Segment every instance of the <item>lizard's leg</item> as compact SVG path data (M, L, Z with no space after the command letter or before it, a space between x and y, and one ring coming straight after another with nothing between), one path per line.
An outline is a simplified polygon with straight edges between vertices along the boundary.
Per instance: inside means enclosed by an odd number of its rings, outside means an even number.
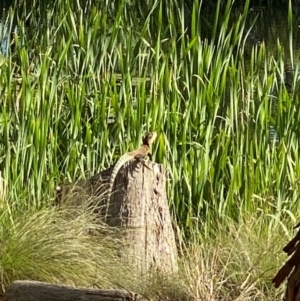
M145 156L141 155L137 155L136 157L135 155L135 159L139 161L137 162L139 162L143 165L150 170L152 170L152 168L151 168L146 164L145 160Z

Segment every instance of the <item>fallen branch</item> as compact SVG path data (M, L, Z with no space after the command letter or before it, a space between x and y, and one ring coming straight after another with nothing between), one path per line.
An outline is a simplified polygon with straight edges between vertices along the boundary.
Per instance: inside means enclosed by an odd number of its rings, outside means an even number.
M143 301L147 300L140 295L123 290L104 290L84 288L74 288L69 286L59 285L41 282L33 281L14 281L7 289L3 301L72 301L76 300L95 301Z

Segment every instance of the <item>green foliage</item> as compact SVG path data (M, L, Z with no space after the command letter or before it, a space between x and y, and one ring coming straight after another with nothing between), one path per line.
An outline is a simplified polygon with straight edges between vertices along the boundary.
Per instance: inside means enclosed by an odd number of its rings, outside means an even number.
M273 213L286 207L292 209L298 197L297 186L299 176L298 143L298 67L292 75L285 70L284 51L279 43L275 54L271 56L263 43L247 52L245 47L251 28L246 28L249 0L245 4L244 12L235 19L229 20L233 4L229 0L221 23L219 19L220 5L218 1L211 39L203 39L199 34L202 7L195 2L188 15L183 2L165 4L161 1L148 1L143 8L136 2L121 1L108 4L104 1L82 3L70 1L55 1L51 7L41 7L39 16L21 3L21 8L29 21L29 27L25 27L24 16L15 16L13 9L7 19L11 23L17 19L18 32L14 37L14 51L10 57L2 58L0 73L1 100L0 105L0 167L8 184L10 193L16 197L26 192L36 205L41 206L41 200L53 195L55 185L64 179L69 181L95 173L111 164L121 153L138 146L145 131L156 130L161 134L154 149L155 160L164 164L172 176L168 188L171 205L179 222L188 227L193 216L199 215L209 221L212 215L238 217L240 210L255 212L258 208ZM287 88L285 81L288 77L292 87ZM293 21L289 12L289 25Z
M196 1L188 8L185 1L88 1L78 0L54 1L46 7L34 0L26 7L26 0L18 3L19 9L10 9L7 19L10 29L17 25L11 56L0 56L0 175L4 177L8 198L4 198L0 179L0 255L1 283L3 287L15 279L32 279L89 286L100 283L104 287L124 287L154 299L168 296L173 300L185 300L192 296L206 300L230 297L243 299L256 297L262 300L267 296L272 300L279 298L268 282L281 262L280 250L289 238L289 225L296 223L299 197L298 190L300 171L299 150L299 66L294 58L292 29L293 25L291 2L288 10L289 38L289 54L279 42L272 49L263 43L249 47L252 24L248 24L249 0L240 15L233 15L233 0L221 9L221 1L216 1L215 16L212 23L203 12L202 1ZM87 225L93 225L92 216L84 212L71 219L47 206L54 195L54 187L62 181L71 181L94 174L110 165L123 153L138 146L144 132L158 130L159 136L153 150L154 159L163 164L169 172L168 193L171 207L184 239L178 241L181 248L181 271L179 279L165 279L156 276L146 281L121 264L114 252L121 247L114 231L104 228L93 239L86 233Z

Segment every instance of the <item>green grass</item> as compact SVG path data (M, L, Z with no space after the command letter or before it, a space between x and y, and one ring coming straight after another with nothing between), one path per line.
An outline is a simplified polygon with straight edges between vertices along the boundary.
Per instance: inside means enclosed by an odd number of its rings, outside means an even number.
M1 254L0 259L2 288L5 288L12 280L21 279L33 279L53 282L54 283L66 283L72 285L83 285L87 286L96 285L101 285L105 287L112 285L110 274L118 275L113 269L112 262L116 261L118 257L117 250L118 239L115 231L101 225L97 225L92 221L93 215L86 210L82 211L78 210L63 210L59 212L53 209L44 209L37 212L30 210L26 211L21 215L3 208L1 216ZM89 228L98 229L98 235L93 236L89 235ZM122 272L121 265L117 272Z
M90 176L109 166L124 152L138 146L145 132L155 130L160 134L152 152L155 161L163 164L169 173L168 190L170 208L187 245L192 242L182 259L187 272L183 272L184 292L196 290L196 296L243 296L243 294L273 299L277 297L268 282L278 267L279 261L270 262L266 252L275 256L290 237L284 236L280 241L278 231L296 222L298 209L300 165L298 152L299 120L299 67L294 57L292 33L293 21L291 5L287 14L290 32L288 50L279 43L271 49L263 43L246 51L247 39L253 25L248 22L249 0L245 3L243 13L233 14L230 0L223 11L218 0L214 20L210 25L197 1L187 10L183 1L167 4L162 1L146 1L143 5L136 1L120 1L114 5L105 1L89 1L85 3L69 0L64 2L56 1L49 7L40 6L39 15L31 8L39 4L34 0L28 8L25 3L18 4L21 8L8 10L7 22L13 28L13 20L18 24L18 32L14 36L14 47L10 56L0 58L0 169L7 195L2 204L5 212L1 224L1 240L5 247L0 259L4 286L16 278L31 278L87 285L100 279L93 277L97 272L91 262L97 260L103 246L87 241L85 236L79 235L85 215L74 232L49 206L53 201L56 185ZM65 258L66 265L60 271L55 261L46 269L51 253L58 251L58 258ZM239 236L238 255L231 252L232 232ZM72 257L60 252L64 239L68 242L68 253L80 246ZM207 286L198 282L192 275L199 275L207 282ZM82 268L87 272L80 279L74 274ZM24 250L24 256L11 262L8 258L18 258L18 250ZM204 23L211 33L202 37ZM47 252L44 248L46 240L52 245ZM41 234L32 235L33 231L41 227ZM216 261L216 265L210 266L211 257ZM24 19L29 19L29 27L25 27ZM264 245L264 239L270 239L270 245ZM201 258L195 258L195 250L201 254ZM104 282L109 286L114 284L105 278ZM253 221L253 217L260 215L258 222ZM261 250L260 240L267 249ZM274 238L269 232L274 227ZM230 260L222 257L223 251ZM287 72L291 65L293 72ZM51 223L58 218L59 223Z
M130 6L124 2L113 16L108 9L100 9L105 4L101 1L87 12L78 9L72 1L47 10L46 26L37 31L30 31L39 20L32 14L31 26L26 32L23 25L19 20L19 34L15 38L15 52L2 64L0 82L5 100L1 105L2 113L2 169L11 191L17 195L24 192L24 182L31 197L39 207L40 201L47 193L51 196L57 183L90 175L110 165L121 153L140 144L141 138L146 131L157 130L160 135L154 150L155 160L164 164L170 172L169 198L178 220L182 225L189 226L192 216L200 214L209 220L211 212L236 217L241 205L255 213L257 205L253 205L252 198L255 194L277 198L279 187L290 194L290 187L298 178L297 172L286 182L287 165L292 156L295 166L299 165L295 157L297 125L296 109L298 100L296 82L290 91L285 86L284 52L279 44L277 56L269 56L264 44L252 50L250 59L246 60L243 46L248 32L245 23L248 11L248 1L241 16L228 24L232 5L226 5L226 20L214 24L211 41L202 39L197 33L199 7L195 6L191 12L191 24L182 23L181 31L171 23L164 29L163 14L172 12L178 23L183 18L184 12L155 2L142 26L133 26L132 13L128 14ZM275 129L279 143L273 143L270 134L270 126ZM152 34L151 28L153 21L159 29ZM191 36L183 34L189 24ZM23 78L16 83L17 74Z

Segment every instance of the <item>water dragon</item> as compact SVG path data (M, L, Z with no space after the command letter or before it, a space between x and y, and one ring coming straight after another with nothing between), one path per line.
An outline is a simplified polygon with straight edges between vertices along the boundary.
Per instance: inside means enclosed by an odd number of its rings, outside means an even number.
M139 148L133 151L129 152L126 153L121 156L115 165L111 174L109 182L109 186L107 194L108 202L109 202L111 197L114 184L116 177L119 171L124 164L132 160L141 160L148 156L151 157L150 150L152 144L155 140L157 136L157 132L151 132L149 133L148 133L143 137L142 144Z
M107 211L110 200L112 193L115 180L118 173L122 166L128 162L132 160L142 160L147 156L151 157L150 148L157 136L157 132L151 132L146 134L143 138L142 142L143 142L142 146L135 150L124 154L121 156L115 165L109 179L109 185L106 196L107 196ZM89 195L90 190L90 186L93 186L93 181L94 177L91 178L92 179L79 181L75 187L71 185L60 187L62 186L57 186L56 191L55 205L59 205L62 203L62 199L73 191L71 199L75 199L76 193L75 193L79 188L79 200L82 200L82 193L84 192ZM95 177L98 182L99 178L99 173Z

